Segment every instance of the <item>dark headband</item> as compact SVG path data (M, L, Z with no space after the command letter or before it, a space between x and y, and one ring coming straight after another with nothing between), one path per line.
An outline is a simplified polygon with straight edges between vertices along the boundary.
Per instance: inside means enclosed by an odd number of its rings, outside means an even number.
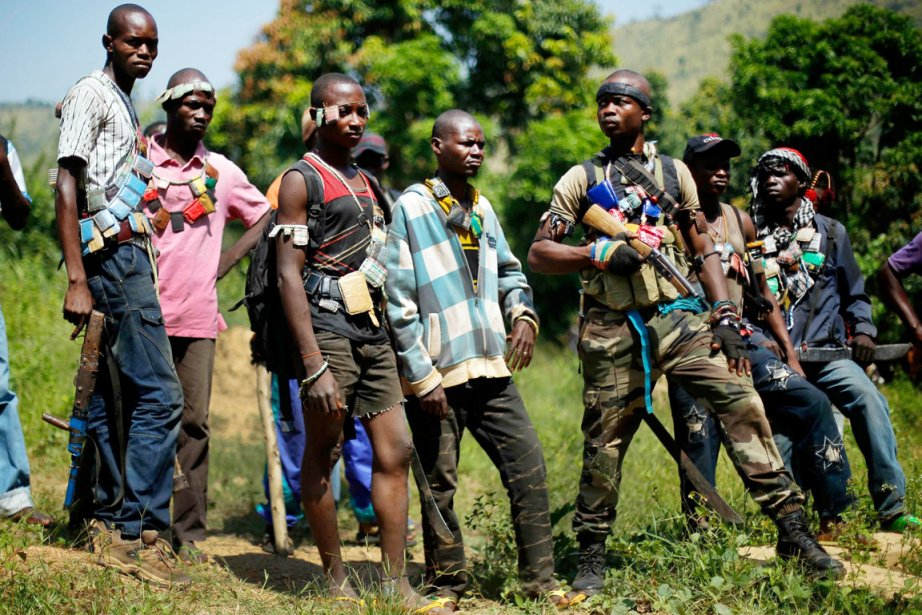
M652 106L650 99L645 93L638 88L622 82L604 82L599 88L596 94L596 100L597 102L605 98L617 95L625 95L635 99L645 108L651 108Z

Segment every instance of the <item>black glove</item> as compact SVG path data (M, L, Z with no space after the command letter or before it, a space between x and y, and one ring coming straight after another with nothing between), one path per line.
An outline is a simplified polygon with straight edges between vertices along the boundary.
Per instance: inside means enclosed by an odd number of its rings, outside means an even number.
M719 324L712 327L712 334L711 349L721 349L729 361L732 358L738 361L749 358L745 343L737 328L729 324Z
M865 334L856 334L851 341L851 346L853 350L852 356L854 361L861 364L869 364L873 361L876 348L876 344L871 337Z

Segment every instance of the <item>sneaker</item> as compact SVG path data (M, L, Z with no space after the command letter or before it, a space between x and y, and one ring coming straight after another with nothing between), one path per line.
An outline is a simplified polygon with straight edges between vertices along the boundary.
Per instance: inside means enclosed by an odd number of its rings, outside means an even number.
M820 519L820 531L816 537L820 545L829 546L851 545L870 550L875 550L879 548L879 544L874 538L861 533L851 534L846 532L847 527L844 521L839 517L833 517Z
M116 530L111 533L111 541L103 547L99 553L98 562L103 565L154 584L164 588L188 586L192 581L187 575L176 570L170 561L169 557L159 543L157 531L143 531L140 539L127 540L121 537L120 531Z
M606 547L603 538L581 536L579 540L580 544L580 549L577 574L572 585L572 589L588 598L600 592L604 588Z
M901 534L908 531L912 532L919 531L922 527L922 520L910 514L901 514L893 518L881 522L882 531Z
M784 559L796 559L814 573L829 578L838 578L844 575L845 569L842 563L830 556L819 544L807 526L803 511L798 511L774 520L779 528L778 542L776 548L777 555Z

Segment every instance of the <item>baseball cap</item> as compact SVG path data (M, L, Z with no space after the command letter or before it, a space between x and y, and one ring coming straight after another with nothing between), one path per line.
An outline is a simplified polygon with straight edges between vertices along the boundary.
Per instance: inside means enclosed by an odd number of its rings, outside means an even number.
M387 156L387 146L385 141L381 135L373 132L365 132L358 145L353 148L352 153L353 158L356 159L366 152L371 152L379 154L382 156Z
M683 155L683 161L687 162L696 157L706 153L712 155L722 155L728 158L739 156L742 152L739 146L735 141L728 139L723 139L718 133L711 133L703 135L696 136L689 139Z

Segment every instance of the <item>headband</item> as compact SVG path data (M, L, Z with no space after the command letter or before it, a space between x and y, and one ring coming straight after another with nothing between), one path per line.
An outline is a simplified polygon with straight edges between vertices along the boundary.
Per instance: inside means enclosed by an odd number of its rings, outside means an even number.
M638 101L645 108L652 108L651 100L645 93L638 88L622 82L606 82L601 84L596 93L596 100L597 102L605 98L617 95L621 95L628 96Z
M807 181L811 180L812 174L806 159L798 150L792 148L782 147L767 151L760 157L757 163L757 169L763 167L772 162L780 160L789 164L794 168L795 172L802 180Z
M169 100L178 99L196 90L213 93L215 91L213 85L206 81L201 81L197 80L192 82L182 83L163 91L155 100L156 103L163 103Z
M370 119L370 108L366 101L352 101L354 102L344 103L341 105L335 105L316 107L316 117L315 121L318 128L326 123L331 123L336 121L340 117L339 110L340 106L347 106L359 104L364 104L366 108L366 119Z

